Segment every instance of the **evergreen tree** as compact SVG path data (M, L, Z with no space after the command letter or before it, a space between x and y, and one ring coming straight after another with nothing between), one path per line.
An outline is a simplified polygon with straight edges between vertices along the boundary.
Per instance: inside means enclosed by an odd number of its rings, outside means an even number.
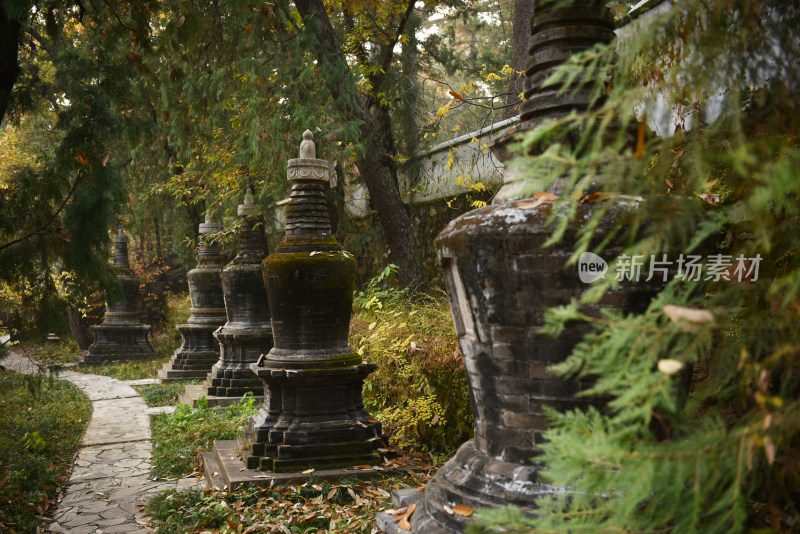
M535 511L503 510L479 514L484 532L796 532L800 525L800 331L797 318L800 295L800 201L798 134L800 130L800 6L777 0L716 2L677 0L647 22L629 27L618 42L572 59L551 82L574 86L598 70L610 75L593 89L606 100L594 111L543 124L524 136L524 148L542 147L537 155L516 160L529 193L542 190L556 179L564 179L571 194L558 199L563 214L583 202L595 203L595 217L584 226L572 263L588 248L595 226L624 195L642 198L633 220L618 221L618 238L630 245L610 266L609 275L586 290L581 301L551 311L548 330L557 333L566 321L585 321L595 328L554 372L596 380L590 393L610 398L605 411L550 413L552 426L542 447L543 478L565 491L556 497L538 499ZM701 255L704 269L698 280L673 277L643 315L588 317L579 305L596 301L616 280L625 260L637 255L660 258L665 254L675 263L681 255ZM558 240L570 217L553 220L553 240ZM660 136L649 135L645 121L660 130ZM639 133L634 144L629 143L629 126ZM666 122L656 111L667 107Z

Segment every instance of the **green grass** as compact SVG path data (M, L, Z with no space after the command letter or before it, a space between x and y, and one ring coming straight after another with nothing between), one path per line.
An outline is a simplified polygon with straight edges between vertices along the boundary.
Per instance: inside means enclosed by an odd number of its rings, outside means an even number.
M0 369L0 532L36 532L40 516L51 509L57 488L66 482L69 466L91 416L91 404L85 395L76 387L65 381L39 375L21 375Z
M177 534L206 531L247 532L284 532L311 533L332 531L356 533L363 532L369 534L375 526L375 517L378 511L391 508L390 493L393 489L422 486L430 477L427 473L410 475L406 473L369 481L361 481L356 479L342 480L334 484L324 481L310 481L302 485L278 486L268 489L246 489L223 494L210 490L179 493L174 491L163 493L149 502L146 511L152 517L152 524L159 534Z
M41 363L49 365L71 363L76 363L81 353L79 346L74 340L70 339L53 344L47 343L39 347L32 347L32 357Z
M153 407L169 406L177 404L179 395L183 393L186 386L201 384L201 381L179 381L160 384L154 384L139 386L134 386L148 406Z
M110 362L101 364L87 365L80 365L74 369L78 372L106 376L123 380L134 380L148 378L156 378L158 372L169 359L169 356L147 360L128 362Z
M235 439L249 416L255 414L259 407L251 396L246 400L223 409L196 409L180 404L173 414L159 414L152 417L153 456L154 474L164 478L185 477L198 474L201 470L201 461L200 452L210 450L214 440Z

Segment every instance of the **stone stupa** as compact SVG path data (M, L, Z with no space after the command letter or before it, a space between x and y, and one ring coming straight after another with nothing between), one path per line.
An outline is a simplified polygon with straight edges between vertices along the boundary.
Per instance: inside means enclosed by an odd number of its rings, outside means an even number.
M119 297L107 303L103 324L91 328L95 336L95 341L80 359L81 363L94 364L115 361L127 361L153 358L155 353L148 340L148 336L151 327L140 322L138 313L139 279L131 275L128 253L128 239L120 225L117 234L114 238L114 266L117 271L117 281L119 289Z
M200 379L205 378L220 356L220 347L212 333L226 322L225 305L220 274L225 264L225 258L218 243L210 240L208 236L221 231L221 225L213 221L213 216L208 213L204 223L199 224L198 257L198 265L187 273L191 303L190 316L186 324L175 325L182 337L182 344L174 353L171 359L158 374L162 382L186 379Z

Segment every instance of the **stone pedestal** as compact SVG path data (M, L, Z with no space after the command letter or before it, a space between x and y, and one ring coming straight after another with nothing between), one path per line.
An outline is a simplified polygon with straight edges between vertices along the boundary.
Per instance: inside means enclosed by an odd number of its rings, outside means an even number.
M110 361L126 361L153 358L155 353L148 340L150 326L139 322L138 313L139 280L130 274L130 267L128 255L128 237L124 235L121 226L114 240L114 265L118 272L117 281L121 291L121 297L107 304L103 324L92 327L95 337L95 341L80 359L81 363L94 364Z
M200 224L200 239L198 245L198 266L187 273L191 304L190 316L186 324L175 325L182 337L182 344L174 353L171 359L157 375L164 382L185 379L201 379L207 376L212 367L220 359L220 347L213 335L214 331L226 322L224 295L220 275L225 261L218 244L207 241L207 235L221 231L221 227L208 216L205 223Z
M275 472L300 471L312 467L342 467L362 464L373 465L380 459L375 450L382 444L381 424L365 411L362 400L363 379L376 367L363 361L348 344L348 338L356 269L355 258L343 251L331 232L325 197L330 172L328 161L316 159L311 131L305 131L299 159L289 160L287 173L293 188L287 210L286 235L275 251L263 262L263 275L267 288L275 339L275 347L250 368L264 384L265 404L245 428L240 453L246 467Z
M274 344L266 293L261 272L261 262L266 255L266 245L261 225L258 207L253 203L252 192L248 189L244 202L237 210L241 220L237 242L237 255L222 271L221 276L227 322L213 333L220 346L219 359L213 366L203 387L203 394L208 400L210 406L231 404L249 392L260 401L263 397L263 385L250 369L250 365L258 360L260 355L269 351Z

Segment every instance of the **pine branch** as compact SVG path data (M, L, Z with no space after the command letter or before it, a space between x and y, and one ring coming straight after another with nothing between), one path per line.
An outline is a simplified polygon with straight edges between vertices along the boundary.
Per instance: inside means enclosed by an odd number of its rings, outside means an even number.
M13 240L4 244L0 245L0 251L26 240L34 235L50 226L67 204L75 191L80 180L80 173L79 173L68 193L58 208L48 220L36 229L21 237Z

